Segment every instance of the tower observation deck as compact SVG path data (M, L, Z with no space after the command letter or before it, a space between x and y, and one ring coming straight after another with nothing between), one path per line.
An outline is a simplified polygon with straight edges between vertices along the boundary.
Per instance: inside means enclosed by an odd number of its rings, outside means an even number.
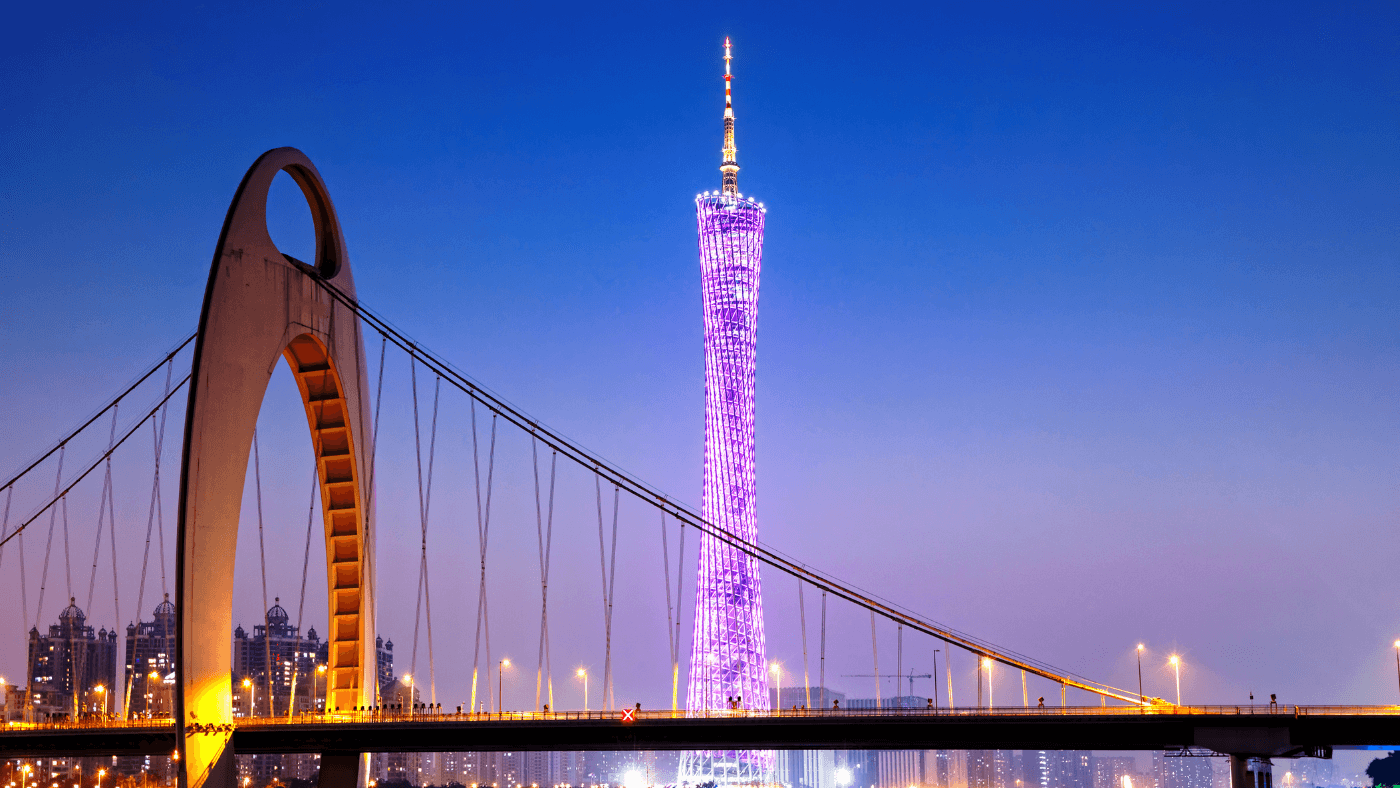
M705 379L705 437L702 512L706 520L752 544L756 540L754 415L755 411L756 323L766 208L738 192L732 97L731 46L725 39L725 103L721 190L696 196L704 321ZM769 710L759 560L708 535L701 543L686 710L695 713L728 709ZM710 782L725 785L770 783L774 753L764 751L698 751L684 755L679 782L693 786Z

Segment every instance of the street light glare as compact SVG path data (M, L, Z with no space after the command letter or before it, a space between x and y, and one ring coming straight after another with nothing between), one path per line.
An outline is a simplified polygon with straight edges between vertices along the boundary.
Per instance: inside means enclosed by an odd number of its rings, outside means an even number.
M576 669L576 676L581 677L586 676L586 670L582 668Z
M1138 643L1137 649L1138 651L1142 651L1145 649L1145 645L1140 643L1139 645Z
M511 665L511 661L507 658L503 659L501 663L503 667L510 667Z
M1174 654L1169 657L1169 663L1173 665L1177 665L1180 661L1179 657Z

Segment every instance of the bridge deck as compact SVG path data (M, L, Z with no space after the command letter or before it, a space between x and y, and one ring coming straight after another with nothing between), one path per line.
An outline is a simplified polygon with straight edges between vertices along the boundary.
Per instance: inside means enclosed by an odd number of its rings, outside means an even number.
M771 713L729 713L708 717L687 717L665 712L640 712L629 722L618 712L426 716L336 715L298 719L239 719L232 727L234 750L239 753L316 753L569 750L806 749L1049 749L1166 750L1200 747L1224 753L1287 756L1321 753L1331 748L1400 746L1400 707L1231 707L1098 708L807 711ZM168 754L177 746L174 728L153 720L122 723L33 726L10 724L0 734L0 758L71 755Z

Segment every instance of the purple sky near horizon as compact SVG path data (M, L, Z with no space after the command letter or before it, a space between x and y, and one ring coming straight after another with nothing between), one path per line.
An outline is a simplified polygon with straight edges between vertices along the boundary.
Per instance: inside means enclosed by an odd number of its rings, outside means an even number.
M194 328L218 228L242 174L264 149L293 144L316 162L337 204L362 301L515 404L679 498L699 504L703 364L693 194L719 186L722 36L733 36L740 189L769 205L758 341L758 507L763 542L945 624L1084 676L1135 688L1134 645L1147 644L1146 692L1172 698L1167 653L1184 655L1183 700L1232 704L1276 692L1285 703L1394 703L1400 584L1384 560L1397 551L1400 222L1398 11L1390 4L1336 6L998 7L630 7L343 8L333 15L268 5L180 10L24 9L0 41L0 141L11 154L0 176L1 462L7 479ZM466 398L444 388L430 534L438 699L450 708L468 694L476 608L475 507ZM523 668L506 679L508 706L533 703L539 589L528 441L502 429L491 553L492 649ZM595 707L603 684L596 513L588 475L561 464L550 615L558 706L582 705L572 668L589 665ZM390 351L380 441L380 630L396 642L400 671L411 659L419 528L407 359ZM618 702L665 706L669 691L658 518L632 501L622 506L614 664ZM260 422L270 594L297 613L311 468L305 425L287 370L278 368ZM150 487L150 436L143 432L115 463L121 559L139 566ZM54 558L40 621L51 624L68 593L87 598L100 478L70 500L71 584ZM868 697L871 653L868 617L833 602L828 619L828 685ZM802 657L793 580L764 575L770 654L799 676ZM238 556L235 620L251 627L262 608L251 469ZM299 195L283 182L273 192L271 231L286 252L305 259L310 227ZM167 555L172 541L183 398L176 398L164 458ZM36 603L46 517L26 539L29 617ZM54 479L51 465L17 492L11 518L29 512ZM95 580L94 623L114 624L106 552ZM929 673L932 643L905 633L904 668ZM0 676L23 675L21 637L0 637ZM957 702L976 695L972 658L954 654ZM304 619L323 631L325 594L312 574ZM0 556L0 593L19 598L15 551ZM807 595L809 672L816 683L817 599ZM895 671L895 631L880 626L880 673ZM136 580L122 576L120 623L134 617ZM14 602L0 610L0 632L20 633L24 619ZM1019 678L1001 671L995 698L1020 702ZM106 440L106 427L68 456L86 463ZM154 562L141 605L146 616L160 598ZM419 376L420 407L428 408L432 379ZM428 671L424 636L415 671Z

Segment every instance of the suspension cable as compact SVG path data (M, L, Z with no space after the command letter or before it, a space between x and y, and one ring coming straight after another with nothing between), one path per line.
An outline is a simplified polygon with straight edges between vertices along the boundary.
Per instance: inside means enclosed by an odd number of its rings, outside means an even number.
M267 703L270 717L275 716L274 699L272 692L272 665L270 643L273 636L270 625L270 609L266 604L267 588L266 567L260 474L259 444L256 426L253 435L253 448L255 472L255 480L262 592L262 606L264 613L265 676L267 688ZM255 708L250 704L249 717L255 716Z
M61 451L64 446L122 400L178 353L195 338L196 334L192 333L175 348L105 406L99 410L22 470L0 485L0 489L9 488L56 452Z
M105 461L106 457L120 447L146 420L151 418L167 400L187 382L191 377L187 374L176 387L141 419L136 422L116 443L111 450L98 457L90 466L72 480L66 487L56 492L50 500L33 512L21 525L0 541L0 547L20 535L35 521L46 512L50 511L72 489Z
M948 627L924 619L894 603L802 565L761 542L751 542L705 519L701 514L607 462L539 422L431 353L333 284L313 274L307 274L339 303L351 310L375 330L406 351L416 353L427 366L476 401L580 465L607 478L610 483L692 525L723 544L787 574L807 579L810 583L842 599L898 623L968 651L1075 688L1138 705L1140 700L1127 691L1079 677L1045 663Z

